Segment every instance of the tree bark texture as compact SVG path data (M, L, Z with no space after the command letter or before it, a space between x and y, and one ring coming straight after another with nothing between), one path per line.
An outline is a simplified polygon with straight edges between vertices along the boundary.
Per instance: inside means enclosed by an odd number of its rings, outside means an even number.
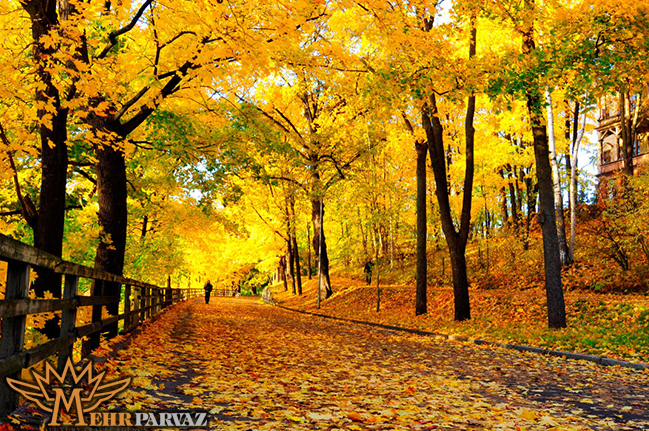
M559 257L559 246L555 215L553 182L545 120L542 113L542 101L541 94L530 85L527 95L527 104L533 135L533 141L540 200L539 214L538 218L542 228L545 274L545 281L548 312L548 324L550 328L559 328L566 327L565 305L561 277L561 265ZM525 26L522 41L522 53L529 56L535 52L533 16L529 16ZM534 12L534 0L524 0L529 12Z
M28 221L33 230L35 247L61 258L64 229L67 171L68 165L67 142L67 129L68 109L62 106L62 96L54 83L54 79L43 62L39 61L37 66L36 75L43 87L36 92L35 101L51 106L53 114L49 114L44 106L38 109L36 117L42 120L48 115L52 116L51 121L39 123L39 132L41 144L41 180L39 208L36 218ZM20 3L30 17L33 42L33 58L44 59L53 55L56 47L46 48L41 39L59 24L56 1L35 0ZM32 287L38 297L43 297L48 290L56 299L62 296L61 276L41 268L35 268L38 275ZM56 338L60 335L59 320L57 316L46 323L43 333L50 338ZM70 89L69 97L74 96L74 89Z
M95 268L119 275L123 274L126 241L127 221L127 188L124 149L111 145L101 145L96 147L97 162L96 166L98 199L99 206L98 219L101 230L101 235L95 258ZM103 295L110 296L119 296L121 291L121 285L117 283L105 282L103 288ZM118 315L118 304L111 304L107 306L107 311L112 315ZM109 336L117 335L117 322L108 328Z

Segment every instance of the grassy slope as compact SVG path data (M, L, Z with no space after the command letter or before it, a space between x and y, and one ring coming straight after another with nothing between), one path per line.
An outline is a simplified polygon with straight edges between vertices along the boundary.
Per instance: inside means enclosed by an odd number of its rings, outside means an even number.
M511 342L548 348L601 355L638 362L649 362L649 298L645 295L600 293L578 290L570 290L566 292L568 328L560 330L547 330L545 291L536 284L521 288L480 289L472 288L470 292L473 318L467 322L453 322L453 296L451 287L429 286L428 305L428 315L414 316L414 285L381 285L381 311L376 313L376 286L369 287L360 281L342 277L331 277L335 294L323 303L319 312L331 315L444 333L477 337L495 341ZM298 297L284 291L280 284L272 287L275 300L288 307L309 311L316 311L317 277L307 282L305 277L304 294Z

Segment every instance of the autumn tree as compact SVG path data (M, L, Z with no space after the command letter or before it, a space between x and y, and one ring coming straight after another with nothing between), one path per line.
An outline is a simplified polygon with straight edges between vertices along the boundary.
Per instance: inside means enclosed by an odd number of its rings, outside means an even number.
M282 181L299 188L310 203L313 232L312 244L316 262L321 266L323 298L328 298L332 293L329 272L329 258L324 230L324 198L332 185L346 178L346 174L367 149L353 124L353 120L362 118L363 108L355 105L349 93L342 89L343 83L327 82L304 73L293 73L287 69L284 73L283 85L268 88L265 92L258 91L253 98L243 101L243 108L237 112L241 117L241 122L247 130L236 139L250 140L257 149L252 153L250 146L242 147L237 141L239 160L260 157L253 163L248 165L254 169L247 174L261 181ZM246 164L238 163L240 171ZM276 163L282 159L286 165ZM295 229L291 224L289 231Z
M512 22L521 39L520 51L521 55L519 62L525 62L528 66L522 69L520 83L513 86L519 92L526 102L533 139L536 173L538 181L540 203L538 220L542 227L546 292L548 307L548 325L553 328L566 327L565 308L561 278L561 267L554 200L552 169L550 163L547 124L543 111L545 104L541 89L543 85L539 78L543 64L540 60L542 51L537 48L537 38L536 21L540 15L539 8L533 0L525 0L523 7L514 9L516 14L512 13L511 3L495 5L495 11Z

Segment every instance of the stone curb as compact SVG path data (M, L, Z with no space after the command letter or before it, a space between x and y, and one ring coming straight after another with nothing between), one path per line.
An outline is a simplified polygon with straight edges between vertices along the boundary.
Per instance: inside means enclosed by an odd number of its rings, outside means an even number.
M481 345L493 346L523 352L527 352L565 358L571 360L583 360L595 363L604 366L619 366L639 370L649 370L649 364L637 363L619 360L606 357L554 350L530 346L497 342L474 338L456 335L451 335L402 327L352 319L344 318L294 309L277 304L270 304L276 307L298 313L320 317L327 319L346 322L390 330L432 337L454 341L466 342Z

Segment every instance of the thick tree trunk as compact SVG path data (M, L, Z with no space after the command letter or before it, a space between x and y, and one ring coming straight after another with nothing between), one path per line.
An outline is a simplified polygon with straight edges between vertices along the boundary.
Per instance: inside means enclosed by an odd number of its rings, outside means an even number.
M33 58L38 59L36 74L42 88L37 91L34 99L42 105L37 111L37 118L43 119L48 115L52 116L51 123L40 123L39 128L41 147L41 181L39 210L35 220L27 220L33 228L34 246L58 257L62 257L62 246L64 231L66 187L68 162L67 145L67 131L68 109L62 107L61 96L49 69L45 66L44 59L49 58L54 54L56 47L47 48L40 39L58 25L57 2L41 0L20 3L30 16L33 42ZM38 276L32 287L38 297L44 297L46 292L51 292L54 298L60 298L62 293L61 276L40 268L35 268ZM56 338L60 335L59 320L57 316L46 323L43 333L49 338ZM70 89L70 94L74 96L74 89Z
M320 269L322 277L322 281L320 289L321 293L323 299L329 298L333 293L330 280L329 269L329 262L325 237L323 228L324 206L319 198L311 198L312 212L312 221L314 232L312 243L316 261L320 263Z
M546 132L545 121L542 114L542 100L540 94L530 89L527 94L527 104L532 128L536 166L540 200L540 207L539 222L542 228L544 255L546 293L548 310L548 323L550 328L561 328L566 327L565 305L561 277L561 263L559 257L559 246L555 215L552 171L549 158L548 136ZM529 19L523 35L522 48L524 55L531 55L535 49L533 19ZM534 12L534 5L533 0L524 0L530 14Z
M442 227L449 249L452 267L455 305L455 320L460 321L471 319L465 251L470 230L471 208L473 189L474 165L474 140L475 130L473 125L474 121L476 97L472 95L468 97L465 121L465 176L463 186L463 197L459 231L456 230L451 212L448 190L449 190L447 165L447 155L444 150L443 137L443 127L439 118L436 103L435 94L430 96L430 105L422 109L422 122L426 133L436 187L436 195L439 206ZM469 46L469 58L473 58L476 53L476 30L474 17L471 23L472 28Z
M468 279L466 275L466 264L461 265L465 260L464 256L460 258L457 254L463 253L468 237L470 217L470 203L472 192L473 170L473 151L469 144L472 134L467 135L467 143L466 160L467 166L463 194L463 207L459 234L456 230L451 213L448 191L446 164L443 143L443 128L437 114L436 104L434 95L431 99L432 115L424 111L422 117L428 140L436 187L436 195L438 203L442 227L451 257L455 306L455 320L460 321L470 319L470 306L468 290ZM475 107L474 102L469 104L468 111Z
M554 188L554 200L556 212L557 234L559 245L560 262L563 267L572 264L567 244L565 224L563 208L563 201L556 149L554 126L554 121L551 92L546 89L546 96L548 123L548 144L549 148L553 182Z
M98 219L101 230L101 235L95 258L95 268L119 275L123 274L127 227L127 187L124 151L111 145L98 145L95 151L97 159L96 165L98 198L99 204ZM120 296L121 284L105 282L103 288L102 295L111 296ZM118 304L107 305L107 311L112 315L118 315ZM109 336L117 335L117 322L108 328Z
M453 277L454 294L455 320L460 321L470 319L470 302L468 288L467 268L466 257L466 243L462 244L459 240L449 242L449 247L451 266Z
M549 150L547 146L547 138L540 114L533 113L541 107L538 103L540 98L529 97L528 104L533 125L534 145L540 201L539 222L542 228L545 274L546 294L548 306L548 323L550 328L561 328L566 327L565 307L561 279L561 263L559 257L559 242L557 236L553 193L552 172L549 160Z
M416 209L417 237L416 252L417 256L416 263L416 295L415 314L419 315L427 313L427 252L426 248L427 232L426 197L427 190L426 171L426 162L428 146L424 141L424 143L416 142L415 146L417 158L416 159L416 172L417 190Z

